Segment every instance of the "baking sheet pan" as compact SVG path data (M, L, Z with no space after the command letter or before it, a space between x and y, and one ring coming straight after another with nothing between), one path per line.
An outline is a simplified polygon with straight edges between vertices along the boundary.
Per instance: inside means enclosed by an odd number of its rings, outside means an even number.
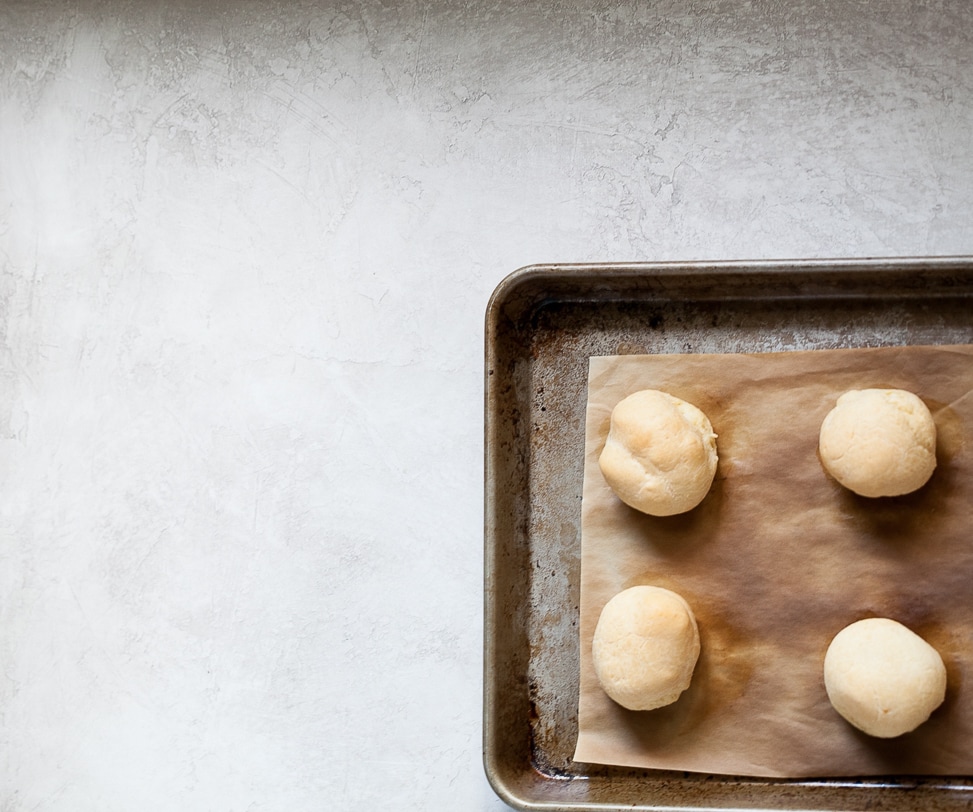
M587 367L590 356L641 353L760 352L851 347L973 343L973 257L883 260L532 266L513 273L495 291L486 313L486 370L484 764L490 782L507 804L526 809L965 809L973 795L973 778L910 776L854 779L770 780L574 764L571 759L576 739L579 661L578 606L580 571L580 519Z

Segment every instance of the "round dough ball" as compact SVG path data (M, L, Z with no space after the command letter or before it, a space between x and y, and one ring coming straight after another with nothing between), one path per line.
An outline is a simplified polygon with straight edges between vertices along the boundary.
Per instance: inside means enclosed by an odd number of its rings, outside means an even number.
M869 618L846 626L831 642L824 661L824 677L827 694L835 710L856 728L874 737L891 738L912 731L925 721L944 700L947 679L945 666L938 652L919 636L898 622L885 618Z
M652 710L672 703L688 688L700 651L699 634L695 618L687 602L679 595L667 589L651 586L636 586L618 593L603 607L593 638L593 659L595 671L603 688L611 699L629 710Z
M839 397L835 407L824 420L820 430L819 449L822 465L842 485L860 495L868 497L898 496L915 491L928 481L936 466L936 427L929 409L916 394L896 389L867 389L849 391Z
M612 413L609 433L599 460L599 465L607 483L622 501L641 512L656 516L667 516L685 512L697 506L709 492L717 467L716 435L706 415L695 406L664 392L653 390L643 390L630 395L617 404Z

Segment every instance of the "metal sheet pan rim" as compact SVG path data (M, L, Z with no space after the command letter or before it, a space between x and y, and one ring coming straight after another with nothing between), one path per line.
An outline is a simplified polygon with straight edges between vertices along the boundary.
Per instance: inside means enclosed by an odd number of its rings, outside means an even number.
M973 299L973 256L693 262L688 261L551 264L528 265L511 272L496 288L486 308L484 558L483 764L489 782L500 797L514 808L555 810L674 809L837 809L842 796L862 805L874 802L882 809L884 801L873 792L881 789L900 797L885 808L898 808L910 792L916 801L942 808L953 808L959 798L973 797L973 786L965 776L955 781L904 777L900 780L768 781L719 776L673 776L662 774L643 779L650 785L690 780L705 788L684 803L654 802L648 798L633 803L589 802L557 788L587 783L587 775L563 776L538 769L531 761L513 766L497 730L498 712L510 699L498 681L500 604L497 579L502 573L496 512L501 509L497 472L506 452L499 447L499 387L513 383L503 379L497 343L512 321L537 305L545 285L556 289L549 299L556 303L566 290L583 291L613 285L627 296L630 281L652 289L654 283L662 283L656 292L664 302L670 293L678 297L683 285L690 300L699 294L698 282L718 288L726 280L743 280L742 298L784 298L784 292L773 289L777 281L808 280L842 280L851 286L838 293L841 297L889 295L890 290L874 290L878 278L891 278L902 284L896 290L902 295L928 301L940 296ZM725 793L707 805L705 786L742 787L738 803ZM592 307L609 298L604 289L590 294ZM801 296L824 300L828 291L813 288ZM871 793L864 802L854 792L863 788ZM942 284L947 277L959 283L955 285ZM844 788L853 794L840 796ZM636 296L645 296L645 287ZM747 792L764 788L767 792ZM930 281L932 289L922 287Z

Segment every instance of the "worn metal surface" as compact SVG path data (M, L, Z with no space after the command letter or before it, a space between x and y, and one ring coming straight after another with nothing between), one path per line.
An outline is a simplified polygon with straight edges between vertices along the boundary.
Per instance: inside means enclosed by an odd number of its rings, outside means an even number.
M487 774L498 793L512 806L564 810L640 808L869 809L964 809L973 789L973 778L940 779L780 781L645 771L575 764L571 760L577 732L580 531L587 360L592 355L683 352L750 352L918 344L973 343L973 258L689 264L563 265L535 266L513 273L495 290L486 317L486 540L484 756Z

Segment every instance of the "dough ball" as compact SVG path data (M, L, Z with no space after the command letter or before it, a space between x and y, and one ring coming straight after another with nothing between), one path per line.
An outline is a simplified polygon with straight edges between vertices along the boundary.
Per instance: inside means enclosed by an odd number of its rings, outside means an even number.
M655 390L643 390L630 395L618 403L612 411L610 429L599 463L606 481L621 500L639 511L656 516L668 516L688 511L700 503L711 488L718 461L715 435L710 421L697 407L667 393Z
M636 586L618 593L603 608L593 637L593 659L595 671L603 688L611 699L629 710L652 710L672 703L688 688L700 651L698 628L690 607L680 595L664 588L649 586Z
M860 495L868 497L898 496L915 491L928 481L936 466L936 427L929 410L920 398L910 392L894 389L866 389L847 392L839 397L835 407L826 417L821 427L819 442L820 457L825 469L842 485Z
M870 618L851 624L838 633L829 646L824 663L824 676L826 691L835 710L855 727L872 736L890 738L912 731L925 721L944 700L947 679L945 667L939 653L923 639L898 622L884 618Z

